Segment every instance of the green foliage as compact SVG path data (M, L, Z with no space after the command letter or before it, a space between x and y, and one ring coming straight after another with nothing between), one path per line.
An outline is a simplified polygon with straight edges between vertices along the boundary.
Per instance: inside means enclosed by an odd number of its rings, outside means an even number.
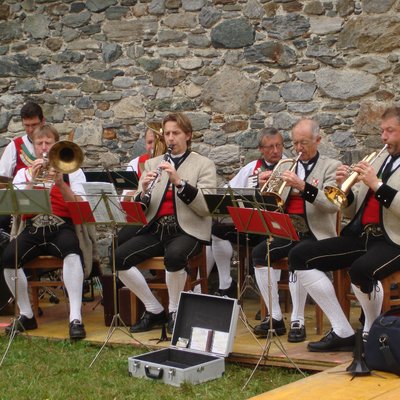
M222 399L245 399L302 378L302 376L294 371L277 368L258 369L246 389L241 391L250 374L252 369L233 364L227 364L225 373L222 378L199 385L185 384L178 388L155 381L130 377L128 373L128 357L145 352L144 350L129 346L106 346L92 367L88 367L100 348L87 342L52 341L34 338L16 337L13 342L0 370L0 399L9 400L14 399L83 400L115 399L162 400L203 399L207 400ZM0 356L4 354L9 339L3 336L0 339Z

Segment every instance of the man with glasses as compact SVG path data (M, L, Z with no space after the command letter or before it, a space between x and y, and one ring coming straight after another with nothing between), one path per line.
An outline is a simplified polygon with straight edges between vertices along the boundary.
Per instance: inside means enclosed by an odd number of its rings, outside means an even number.
M282 180L287 183L282 195L284 202L284 212L290 215L301 242L293 242L288 240L275 237L270 246L270 262L272 263L288 256L292 248L298 244L306 241L312 243L322 239L336 236L336 220L338 208L327 199L324 193L324 187L335 183L335 171L341 163L322 155L318 152L318 147L321 141L318 122L310 119L301 119L292 127L292 142L296 155L301 155L294 171L290 171L290 163L283 164L284 170L281 175ZM254 331L257 336L267 337L270 326L270 318L272 318L272 326L278 336L287 333L279 303L278 286L278 280L274 270L268 273L268 263L267 244L265 240L253 249L252 256L255 267L255 277L265 304L269 307L269 288L271 291L272 309L269 309L269 316L260 324L255 327ZM304 319L304 311L307 293L301 284L297 282L296 277L292 275L289 284L293 307L291 318L291 326L288 336L288 342L300 342L305 340L306 334Z
M277 129L271 127L261 129L258 139L258 148L261 154L260 158L249 163L240 169L237 175L229 181L229 186L233 188L252 188L257 187L261 188L269 178L275 166L282 157L283 151L283 138ZM214 262L217 266L219 278L219 288L215 294L221 296L236 297L237 293L237 284L231 276L231 260L233 253L232 241L236 242L236 233L231 225L223 224L214 224L212 231L212 245L207 247L207 262L208 272L211 272ZM259 235L252 238L252 245L257 244L260 240Z
M20 114L23 126L26 134L11 141L6 147L0 159L0 177L13 178L20 169L29 167L35 159L33 143L32 142L32 134L36 128L43 125L45 121L42 109L39 105L33 102L27 102L21 109ZM0 228L9 232L10 216L0 216Z

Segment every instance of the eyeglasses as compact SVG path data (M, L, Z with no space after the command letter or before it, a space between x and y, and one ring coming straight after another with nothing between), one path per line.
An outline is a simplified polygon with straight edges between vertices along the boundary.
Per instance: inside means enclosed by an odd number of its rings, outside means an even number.
M259 146L259 148L268 150L272 150L276 148L278 150L282 148L283 148L283 144L277 144L273 145L263 146L264 145Z

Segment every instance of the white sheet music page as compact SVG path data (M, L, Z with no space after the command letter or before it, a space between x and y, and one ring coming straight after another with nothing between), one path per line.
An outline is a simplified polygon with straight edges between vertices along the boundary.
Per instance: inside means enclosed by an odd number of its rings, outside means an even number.
M85 193L86 199L89 203L95 219L99 223L103 222L107 223L111 222L126 223L126 216L121 206L119 197L113 184L105 182L86 182L81 184Z

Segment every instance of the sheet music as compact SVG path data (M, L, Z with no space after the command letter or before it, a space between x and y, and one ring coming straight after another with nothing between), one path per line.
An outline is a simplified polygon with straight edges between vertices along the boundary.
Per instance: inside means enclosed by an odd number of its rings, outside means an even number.
M86 199L89 203L96 222L109 222L114 221L120 223L126 223L126 216L121 206L120 201L115 188L113 184L104 182L86 182L82 184L83 190L85 191Z

